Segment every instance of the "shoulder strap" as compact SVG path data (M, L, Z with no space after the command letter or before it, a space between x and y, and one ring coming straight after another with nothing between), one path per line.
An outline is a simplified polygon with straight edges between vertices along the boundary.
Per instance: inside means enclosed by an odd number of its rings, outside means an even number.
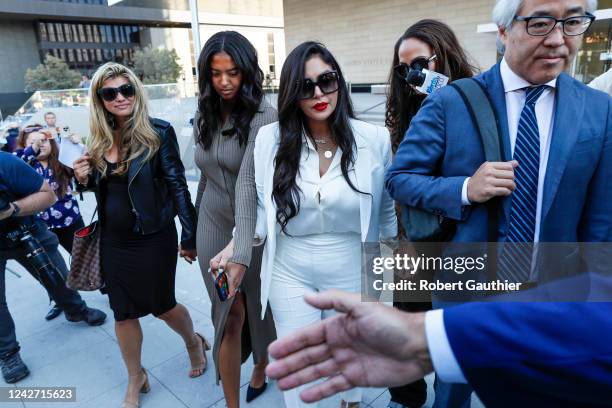
M502 136L497 116L488 95L479 82L471 78L466 78L455 81L450 84L460 95L466 105L479 134L482 142L486 161L503 161L502 150ZM496 197L486 203L488 215L487 250L488 264L487 271L488 279L492 281L497 279L496 266L497 268L497 251L496 244L498 240L498 234L500 214L503 208L500 198Z
M98 207L97 204L93 214L92 215L90 222L90 224L92 224L94 219L96 216L98 209Z
M501 135L498 124L498 120L491 104L488 96L480 84L475 80L471 78L466 78L452 82L450 85L458 91L467 106L473 121L477 128L483 145L486 161L502 161L501 144Z

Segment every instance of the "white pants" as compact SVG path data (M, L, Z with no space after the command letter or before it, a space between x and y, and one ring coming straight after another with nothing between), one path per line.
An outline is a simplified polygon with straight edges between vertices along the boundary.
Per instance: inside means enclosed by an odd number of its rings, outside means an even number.
M323 312L307 304L302 297L307 292L335 289L355 293L360 293L361 249L360 234L346 233L343 234L321 234L298 237L278 236L271 282L269 301L277 332L279 338L335 314L332 310ZM305 404L299 397L299 392L309 385L284 392L286 408L315 407L318 404ZM358 388L341 393L342 399L348 402L361 402L361 389Z

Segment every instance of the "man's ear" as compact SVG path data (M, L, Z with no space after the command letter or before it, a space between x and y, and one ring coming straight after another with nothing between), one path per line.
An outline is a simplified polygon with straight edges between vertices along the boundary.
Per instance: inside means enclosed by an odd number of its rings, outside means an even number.
M506 45L507 39L507 31L505 27L500 26L499 28L498 26L498 37L503 44Z
M506 29L503 27L498 27L498 31L496 40L496 44L499 54L504 55L505 53L507 40L507 36Z

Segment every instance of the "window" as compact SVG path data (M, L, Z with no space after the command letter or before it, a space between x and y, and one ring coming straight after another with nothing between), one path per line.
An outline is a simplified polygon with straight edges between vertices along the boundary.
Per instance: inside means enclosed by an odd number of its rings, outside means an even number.
M41 41L48 41L48 36L45 23L40 22L38 23L39 33L39 37Z
M57 41L56 40L55 32L55 28L54 24L49 23L48 25L47 23L48 41L53 42Z
M269 33L267 34L268 44L268 56L269 72L271 80L276 78L275 73L275 54L274 39L274 35L273 33Z
M65 37L65 41L68 42L73 42L74 40L72 36L71 25L69 24L63 24L63 29Z
M79 38L79 42L86 42L85 28L84 27L82 24L79 24L78 27Z
M86 25L86 42L94 42L92 26L90 25Z
M612 65L612 20L607 20L595 21L589 29L584 35L583 44L581 48L578 52L574 67L574 74L575 78L585 83L587 83L608 70Z
M56 37L56 41L60 42L64 42L65 41L63 32L62 28L62 24L58 23L56 23L55 26Z

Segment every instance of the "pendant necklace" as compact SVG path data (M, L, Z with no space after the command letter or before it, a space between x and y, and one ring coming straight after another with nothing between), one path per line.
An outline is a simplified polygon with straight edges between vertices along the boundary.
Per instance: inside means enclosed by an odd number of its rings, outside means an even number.
M324 153L324 157L328 159L332 158L333 154L331 150L325 150ZM323 139L315 139L315 143L320 144L326 144L327 142L327 140Z

